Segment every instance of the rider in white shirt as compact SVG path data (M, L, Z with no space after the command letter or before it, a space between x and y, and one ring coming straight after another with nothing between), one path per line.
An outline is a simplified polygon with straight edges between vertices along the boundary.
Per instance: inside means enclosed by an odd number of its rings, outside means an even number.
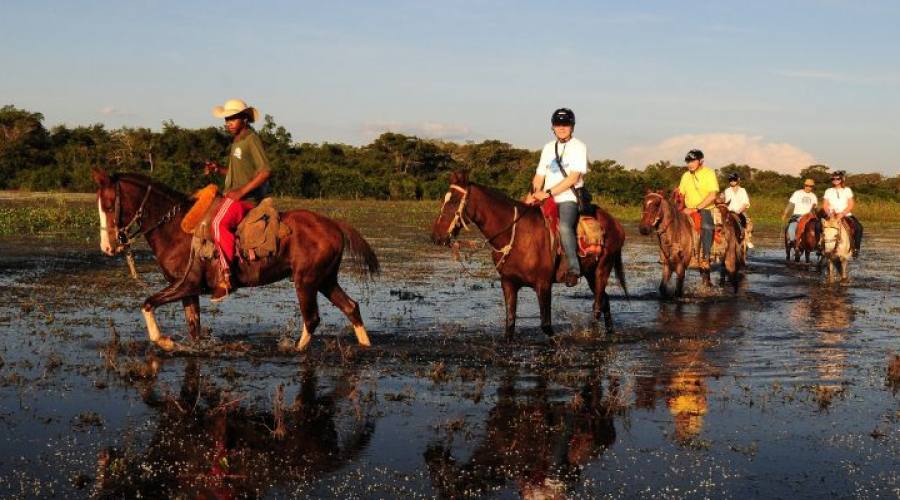
M811 177L804 180L803 189L795 191L790 198L788 203L782 216L782 220L788 220L787 233L789 242L794 242L796 239L796 231L799 219L805 215L814 212L818 204L818 199L814 192L815 182ZM821 228L816 218L815 230L816 228L816 239L818 240Z
M846 175L844 171L837 171L832 174L831 180L832 182L832 187L827 189L823 197L823 209L826 215L830 217L845 218L854 228L853 256L858 257L860 249L863 232L863 227L856 217L852 213L855 203L853 191L849 187L845 186L845 177Z
M555 139L544 146L532 183L533 200L541 201L552 196L558 207L560 240L564 250L569 268L564 279L567 286L576 286L580 275L580 265L578 257L577 226L579 215L578 204L573 190L583 187L583 178L587 171L587 150L585 144L572 136L575 123L574 113L570 109L562 108L555 111L551 117L551 124Z
M731 173L728 178L729 186L724 192L724 197L725 201L728 205L728 210L738 215L741 221L742 226L746 227L747 223L746 216L746 211L750 205L749 197L745 189L740 186L740 176L736 173Z

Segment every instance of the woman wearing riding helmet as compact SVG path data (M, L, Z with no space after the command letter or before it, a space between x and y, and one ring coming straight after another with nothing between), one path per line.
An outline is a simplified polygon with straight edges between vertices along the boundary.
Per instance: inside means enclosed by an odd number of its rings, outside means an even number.
M568 270L565 277L566 286L576 286L581 273L578 256L577 229L579 211L574 189L583 187L583 177L587 172L587 149L583 142L573 137L575 118L573 111L567 108L559 108L551 115L551 124L555 139L544 146L532 183L533 199L539 202L552 196L558 207L560 223L559 229L561 242L568 262Z
M728 210L738 215L744 228L747 225L746 212L750 205L749 197L745 189L740 186L740 177L738 173L731 173L728 178L729 186L724 193L724 197L725 201L728 205Z
M852 211L855 206L855 201L853 191L845 185L846 179L846 173L843 171L835 171L831 177L832 186L826 190L823 196L823 209L829 217L845 218L853 228L853 256L858 257L861 246L861 242L863 233L863 227L856 217L852 215Z

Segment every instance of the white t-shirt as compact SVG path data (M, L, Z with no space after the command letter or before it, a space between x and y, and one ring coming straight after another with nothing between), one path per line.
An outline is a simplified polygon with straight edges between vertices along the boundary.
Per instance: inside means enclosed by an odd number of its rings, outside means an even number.
M823 198L829 202L829 209L837 213L844 211L847 207L850 199L854 196L850 187L836 188L827 188L824 194Z
M574 172L578 172L583 175L587 173L587 152L586 145L575 137L564 143L560 143L558 147L559 154L566 172L570 175ZM555 148L557 142L553 140L544 146L536 171L537 175L544 176L543 190L551 189L565 179L556 161ZM556 195L554 199L557 203L577 201L571 189ZM572 187L583 187L583 178Z
M814 192L807 192L801 189L794 192L789 200L794 206L793 215L800 216L808 214L814 206L818 204L818 199Z
M749 206L750 203L748 195L746 191L743 187L739 187L736 191L731 187L727 187L724 194L726 203L728 203L728 210L739 214L745 206Z

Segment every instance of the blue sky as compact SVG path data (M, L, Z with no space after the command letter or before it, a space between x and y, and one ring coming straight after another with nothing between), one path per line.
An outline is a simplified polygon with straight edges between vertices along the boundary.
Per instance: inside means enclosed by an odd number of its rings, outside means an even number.
M48 123L158 126L167 118L188 127L218 124L208 110L230 97L242 97L287 127L298 142L366 143L385 129L459 141L494 138L536 150L549 139L549 114L558 106L572 107L578 116L576 134L588 144L591 159L614 158L634 168L659 159L678 161L689 147L703 148L713 166L735 161L793 172L812 160L852 171L900 172L900 32L900 1L699 2L695 1L615 2L432 1L340 2L45 2L5 1L0 26L6 43L0 44L0 101L44 113Z

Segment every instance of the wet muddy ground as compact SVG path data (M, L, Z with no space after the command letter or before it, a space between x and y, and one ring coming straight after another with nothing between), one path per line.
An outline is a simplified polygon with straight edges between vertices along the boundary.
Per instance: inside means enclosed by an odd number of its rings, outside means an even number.
M660 303L655 294L659 271L654 243L628 224L625 263L631 299L612 284L614 333L590 322L591 297L585 285L554 291L555 339L541 335L536 302L530 291L522 290L518 339L502 339L503 296L483 250L456 262L448 249L431 246L427 235L433 207L382 204L376 212L339 203L315 205L318 210L352 221L373 244L383 263L383 275L371 284L345 275L345 288L360 304L375 347L360 351L341 312L322 301L323 323L308 355L285 354L276 348L282 336L299 336L298 306L290 282L240 292L220 306L201 299L203 325L220 341L246 343L250 351L171 357L148 347L139 308L144 297L162 285L149 254L137 253L145 285L132 282L122 261L101 256L95 242L21 238L0 240L0 496L231 496L446 497L473 496L666 497L900 497L900 304L899 227L870 228L862 260L852 263L850 285L824 285L824 277L803 267L786 266L773 229L756 231L757 246L741 290L703 289L695 272L689 275L685 299ZM165 334L184 335L186 329L179 304L158 311Z

